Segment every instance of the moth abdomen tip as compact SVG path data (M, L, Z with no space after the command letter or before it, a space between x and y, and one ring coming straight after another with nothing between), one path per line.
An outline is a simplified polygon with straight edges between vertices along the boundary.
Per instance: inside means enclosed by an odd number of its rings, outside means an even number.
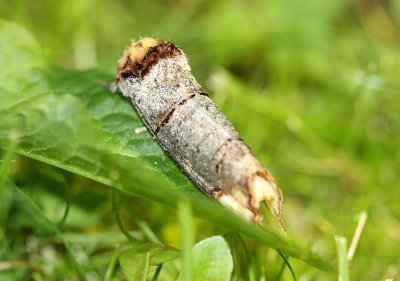
M133 76L143 78L160 59L163 59L177 56L182 54L182 52L177 46L170 42L163 40L156 39L151 37L146 37L135 42L125 51L123 55L118 62L118 80L124 79L130 76Z

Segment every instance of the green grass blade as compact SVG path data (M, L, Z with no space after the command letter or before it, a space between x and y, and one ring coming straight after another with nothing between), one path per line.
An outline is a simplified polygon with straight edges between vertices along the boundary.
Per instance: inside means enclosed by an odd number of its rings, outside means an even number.
M104 281L109 281L113 280L113 275L116 265L117 264L120 253L120 248L117 246L113 253L108 266L104 277Z
M144 269L141 281L145 281L147 280L147 276L149 271L150 263L150 253L148 253L150 252L146 253L145 258Z
M72 245L66 240L64 238L61 232L55 223L51 222L45 215L42 211L21 189L14 185L10 184L16 192L21 200L39 216L47 226L48 228L52 230L54 234L56 234L58 238L63 244L74 264L76 269L79 273L82 279L87 281L87 273L85 269L81 265L72 248Z
M347 256L347 240L345 237L341 236L335 236L336 246L337 246L338 262L338 275L339 273L338 280L341 281L350 281L349 276L349 266Z
M191 207L189 201L185 200L181 200L178 206L179 219L181 227L182 243L182 259L181 280L186 281L193 280L192 263L193 259L192 252L192 248L194 244L194 227L192 222Z

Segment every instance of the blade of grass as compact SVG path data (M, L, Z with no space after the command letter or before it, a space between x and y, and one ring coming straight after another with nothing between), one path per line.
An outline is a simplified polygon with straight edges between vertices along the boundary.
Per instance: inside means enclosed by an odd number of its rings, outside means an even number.
M149 271L150 263L150 252L147 252L146 255L145 260L144 269L142 277L142 281L146 281L147 280L147 276Z
M115 188L111 188L112 192L112 207L115 219L120 230L129 241L134 241L136 240L129 232L125 227L121 220L120 216L119 211L117 200L117 192Z
M64 246L72 260L75 265L76 269L83 280L88 281L87 276L87 274L85 270L80 264L72 249L72 247L69 242L68 242L64 239L62 234L57 225L50 221L45 215L42 210L38 207L36 203L32 201L30 197L25 194L22 190L13 184L9 183L20 197L27 204L42 218L44 222L46 222L49 227L57 236L60 240Z
M155 234L149 226L148 224L143 221L139 219L135 221L137 222L136 223L143 233L148 240L154 243L158 244L162 244L160 240Z
M160 240L150 227L146 222L140 219L136 211L133 207L132 204L128 203L129 204L124 204L128 209L130 215L132 215L133 219L146 238L151 242L158 244L162 244L161 240ZM130 198L123 198L125 199L129 199L130 201Z
M181 276L181 280L188 281L192 280L192 269L191 265L192 261L192 248L194 244L194 227L192 221L191 207L189 201L185 200L181 200L178 205L178 213L181 226L182 240L182 261Z
M249 270L250 269L249 264L251 264L251 256L248 248L242 236L239 233L231 232L223 236L228 242L230 246L232 253L234 264L234 278L240 280L244 279L247 280L251 280Z
M71 205L71 192L69 187L67 185L65 188L67 195L67 200L65 209L64 214L61 220L59 221L58 226L61 229L65 222L68 216Z
M115 250L114 251L107 269L104 279L104 281L111 281L118 258L120 254L120 250L119 245L117 245Z
M341 281L349 281L349 266L347 256L347 240L345 237L341 236L335 236L338 258L338 269L339 273L338 280Z
M366 221L368 216L366 212L367 211L363 211L360 216L359 221L354 234L348 253L347 257L348 261L351 261L353 257L360 238Z
M2 191L8 178L11 164L14 156L17 143L15 140L10 139L8 144L7 149L3 150L5 151L2 161L1 159L0 172L0 195Z
M292 277L294 281L297 281L297 279L294 272L292 267L290 263L289 263L287 258L279 251L277 251L279 255L280 255L283 260L284 264L288 267L291 273ZM279 277L277 280L280 280L280 277L283 272L283 268L284 269L283 267L280 272Z
M128 239L129 240L134 240L134 239L127 229L125 227L122 222L119 212L118 203L118 191L114 188L112 188L112 203L114 215L117 223L121 231ZM136 223L147 239L151 242L158 244L162 244L161 240L160 240L146 223L138 218L135 214L133 210L130 207L130 213L134 215L134 219Z
M152 279L152 281L157 281L159 275L162 269L163 265L164 264L159 264L157 268Z
M15 154L16 142L11 139L8 144L7 149L3 150L4 154L0 162L0 246L3 250L8 252L10 250L8 243L4 243L3 236L3 226L5 226L6 221L12 205L12 191L6 188L6 183L10 176L10 170L12 161Z

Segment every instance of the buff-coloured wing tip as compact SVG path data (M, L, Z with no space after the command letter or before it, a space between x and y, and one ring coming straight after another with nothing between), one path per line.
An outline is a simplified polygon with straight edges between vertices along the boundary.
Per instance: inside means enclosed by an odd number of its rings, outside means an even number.
M260 202L264 202L267 206L275 219L278 223L282 231L286 234L286 228L282 218L282 208L283 198L282 193L276 182L270 173L266 173L258 174L254 177L252 184L251 190L254 207L258 210Z

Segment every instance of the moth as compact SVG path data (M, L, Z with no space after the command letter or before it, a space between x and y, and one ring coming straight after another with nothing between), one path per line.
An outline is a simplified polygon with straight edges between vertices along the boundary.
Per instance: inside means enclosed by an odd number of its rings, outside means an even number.
M261 223L263 217L260 212L260 202L265 202L272 214L278 222L284 232L285 228L281 215L283 198L281 191L272 175L254 155L241 138L236 130L192 75L186 56L177 46L170 42L153 38L143 38L139 41L134 42L124 53L118 62L117 86L124 96L129 98L142 119L146 127L154 136L162 147L175 161L198 188L208 195L214 198L246 219Z

